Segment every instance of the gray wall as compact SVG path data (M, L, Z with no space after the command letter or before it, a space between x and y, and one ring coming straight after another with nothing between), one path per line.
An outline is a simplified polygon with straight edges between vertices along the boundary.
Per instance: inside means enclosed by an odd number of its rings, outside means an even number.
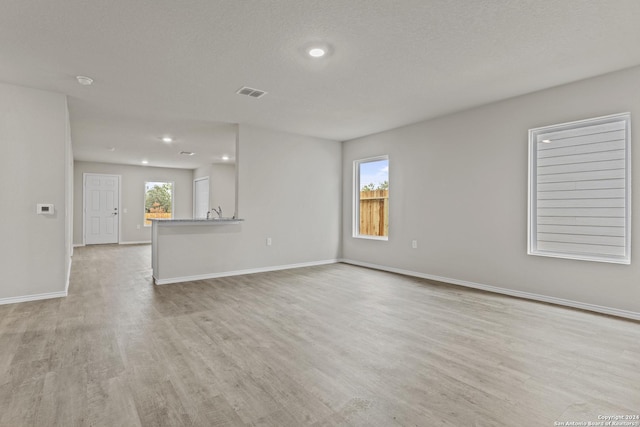
M246 250L251 260L247 267L279 265L339 258L340 252L341 173L341 143L328 140L272 131L240 124L239 131L238 183L239 187L238 203L239 217L248 219L244 226ZM264 240L268 237L272 238L273 246L267 247Z
M217 209L218 205L222 208L224 217L232 217L235 211L236 189L236 166L233 164L222 164L218 163L203 166L195 169L193 174L194 180L200 178L209 177L209 208L213 207Z
M0 302L10 302L15 298L35 298L47 296L62 295L66 292L70 250L68 225L71 213L67 208L71 195L66 192L72 173L69 169L71 153L66 97L59 94L9 85L0 84L0 144L2 151L0 158L0 209L2 213L0 224L0 268L2 275L0 282ZM36 215L36 203L54 203L55 215Z
M76 161L74 169L74 225L73 240L75 245L83 245L83 173L95 173L121 175L121 189L122 189L120 210L121 232L119 239L121 243L144 242L151 242L151 227L144 227L144 186L146 181L159 181L174 182L174 218L191 218L193 211L193 171L189 169L180 169L125 165Z
M639 256L640 226L632 227L632 262L631 266L531 256L527 256L527 209L528 129L541 126L630 111L633 119L640 119L640 68L634 68L484 106L463 112L346 142L343 147L343 255L346 259L467 282L640 313L640 267ZM352 210L352 161L382 154L390 155L390 234L388 242L351 238ZM634 220L640 219L640 173L633 173ZM632 151L634 167L640 167L640 149ZM632 131L632 146L636 146L638 135ZM412 239L418 239L418 249L411 249Z
M229 164L211 164L210 187L210 201L211 207L221 207L223 211L223 216L227 217L231 217L235 214L236 184L236 170L235 165Z

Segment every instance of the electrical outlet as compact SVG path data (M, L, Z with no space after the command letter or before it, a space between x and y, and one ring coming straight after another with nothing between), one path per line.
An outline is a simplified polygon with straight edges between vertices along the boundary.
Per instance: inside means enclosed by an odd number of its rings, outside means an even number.
M266 244L267 246L271 246L272 245L272 241L271 237L267 237L269 238L266 238Z
M139 223L137 226L136 224L136 229L140 230L141 229L141 225Z
M416 240L412 240L412 247L413 249L417 249L418 245L418 241Z

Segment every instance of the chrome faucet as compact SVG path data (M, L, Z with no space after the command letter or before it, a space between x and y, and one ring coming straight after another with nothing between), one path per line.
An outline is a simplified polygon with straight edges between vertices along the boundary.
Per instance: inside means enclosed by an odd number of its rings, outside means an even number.
M208 211L206 215L206 219L210 219L211 211Z
M220 219L221 217L222 219L222 210L220 206L219 205L217 209L213 208L212 207L212 211L216 213Z

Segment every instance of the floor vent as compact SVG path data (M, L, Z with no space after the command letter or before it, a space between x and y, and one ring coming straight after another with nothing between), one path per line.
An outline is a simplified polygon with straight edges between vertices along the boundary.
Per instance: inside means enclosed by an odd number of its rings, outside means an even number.
M240 95L244 95L255 98L259 98L265 95L268 92L257 89L248 87L244 87L240 88L236 93Z

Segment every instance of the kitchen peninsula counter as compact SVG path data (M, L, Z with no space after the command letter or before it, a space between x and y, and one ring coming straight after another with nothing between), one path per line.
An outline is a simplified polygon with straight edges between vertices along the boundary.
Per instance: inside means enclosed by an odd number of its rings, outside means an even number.
M232 234L237 234L241 232L243 219L231 218L214 218L212 219L152 219L152 261L153 277L155 284L167 284L215 277L218 272L225 271L225 258L234 255L224 251L225 240Z

